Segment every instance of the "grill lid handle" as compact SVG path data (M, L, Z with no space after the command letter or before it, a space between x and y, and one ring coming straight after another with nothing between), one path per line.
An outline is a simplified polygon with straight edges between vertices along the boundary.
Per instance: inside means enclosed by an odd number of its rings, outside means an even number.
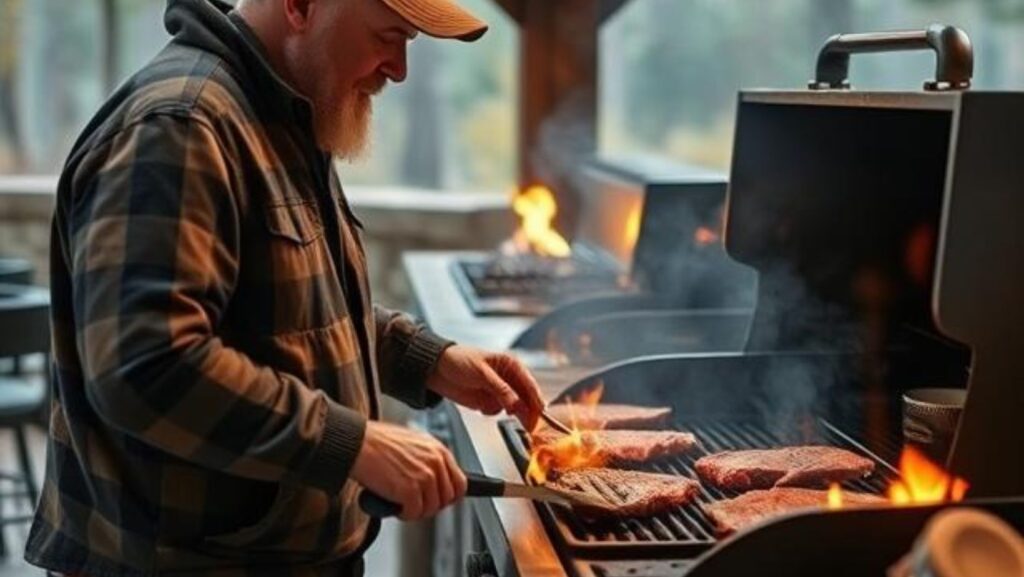
M830 37L819 52L816 68L816 78L808 84L811 90L850 89L850 84L848 79L850 58L851 54L920 50L932 49L936 54L936 68L935 79L924 82L924 91L964 90L970 88L973 71L973 51L970 39L962 29L952 26L934 24L923 30L900 31L869 33L838 34Z

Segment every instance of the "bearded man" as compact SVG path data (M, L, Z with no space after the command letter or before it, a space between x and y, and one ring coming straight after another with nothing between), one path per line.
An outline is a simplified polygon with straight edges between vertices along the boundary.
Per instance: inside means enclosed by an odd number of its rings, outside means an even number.
M466 480L449 452L431 436L376 420L381 391L416 407L431 406L444 397L490 414L505 410L532 426L542 406L535 381L514 358L452 344L403 314L372 306L359 228L331 166L332 155L353 158L365 148L373 94L406 76L406 44L419 32L471 41L485 32L485 25L449 0L243 0L234 8L217 0L169 0L165 20L173 40L153 61L133 76L106 102L75 143L60 179L51 250L55 380L45 485L27 544L26 559L57 574L90 577L174 575L360 575L361 557L378 528L357 506L358 491L366 488L402 505L403 519L427 517L464 495Z

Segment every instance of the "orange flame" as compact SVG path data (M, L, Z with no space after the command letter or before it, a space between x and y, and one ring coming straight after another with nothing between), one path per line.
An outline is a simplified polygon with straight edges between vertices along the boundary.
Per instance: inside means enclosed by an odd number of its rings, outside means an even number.
M709 227L699 226L695 232L694 239L697 244L701 246L706 246L718 241L719 235Z
M560 438L556 442L540 446L536 444L531 451L530 460L526 472L527 478L540 485L546 483L552 469L565 470L586 467L599 467L605 465L605 457L599 453L597 444L591 436L579 427L578 414L592 416L604 390L603 383L599 381L595 387L581 393L576 402L568 402L571 433Z
M831 483L827 493L827 501L828 509L840 509L843 505L843 499L841 487L838 483Z
M891 503L895 505L926 504L940 503L946 501L957 502L963 499L969 486L967 481L958 477L953 477L939 466L932 462L919 451L911 447L905 447L900 458L900 474L902 480L893 482L889 489L888 496Z
M642 206L636 203L631 209L625 222L624 239L625 246L631 253L636 245L640 233L642 210Z
M599 403L604 391L604 386L602 381L598 381L594 387L581 393L577 401L579 404L588 409L591 416L594 412L594 409Z
M571 250L565 238L551 227L551 223L557 213L557 207L554 196L545 186L532 186L513 197L513 209L521 220L520 227L515 233L514 242L517 247L524 250L531 250L543 256L569 257Z

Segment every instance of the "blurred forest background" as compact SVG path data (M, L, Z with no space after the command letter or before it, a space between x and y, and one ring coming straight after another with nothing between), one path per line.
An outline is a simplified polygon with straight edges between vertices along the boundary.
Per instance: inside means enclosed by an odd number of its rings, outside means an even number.
M600 146L603 153L656 153L714 167L728 166L736 90L755 87L803 88L812 74L817 49L825 38L835 32L919 28L936 21L966 28L976 46L975 87L979 89L1021 89L1024 85L1024 0L633 0L601 31ZM339 166L345 182L508 193L514 182L518 56L516 28L490 0L461 0L493 25L490 33L473 46L420 37L410 47L410 74L405 84L389 87L376 104L374 154L364 164ZM156 53L168 40L162 21L165 0L0 0L0 174L57 174L71 143L108 92ZM934 69L934 56L923 53L854 58L851 76L856 87L917 90Z

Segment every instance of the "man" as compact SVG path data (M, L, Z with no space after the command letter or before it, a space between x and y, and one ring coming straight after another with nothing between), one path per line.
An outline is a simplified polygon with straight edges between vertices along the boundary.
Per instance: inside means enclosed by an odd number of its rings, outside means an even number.
M169 0L165 21L173 40L150 64L127 81L99 111L75 144L60 180L52 246L52 297L56 381L45 484L27 545L27 560L60 574L91 577L171 575L352 575L362 573L360 557L378 529L359 509L355 499L364 487L400 504L405 520L428 516L462 496L467 482L448 450L426 434L376 421L379 390L422 408L445 397L490 414L505 410L532 426L542 405L535 382L514 358L454 345L399 314L371 306L357 218L351 213L331 166L331 154L353 157L365 147L372 95L406 76L406 43L419 32L471 41L487 27L448 0L242 0L235 10L217 0Z

